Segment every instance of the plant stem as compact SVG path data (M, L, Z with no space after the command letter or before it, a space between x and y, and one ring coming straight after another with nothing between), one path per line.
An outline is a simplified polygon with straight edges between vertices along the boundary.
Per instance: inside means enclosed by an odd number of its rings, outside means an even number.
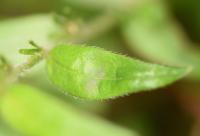
M39 55L30 56L32 57L28 58L27 62L24 63L16 67L15 73L19 74L18 75L25 72L27 70L31 68L41 61L43 59L42 55L38 54Z
M43 60L46 55L47 55L48 51L47 49L42 48L35 43L36 42L32 41L29 42L31 46L35 47L37 49L22 49L25 50L28 52L32 51L32 50L36 50L37 52L34 53L34 51L33 54L28 53L28 55L31 55L27 60L26 62L20 65L15 67L13 70L12 75L11 73L11 77L14 77L13 80L14 78L14 81L18 79L18 78L24 74L24 72L25 72L33 67L37 64L42 60Z
M27 59L27 61L13 68L13 71L9 78L8 82L11 83L16 82L20 77L24 75L25 72L33 67L41 61L43 60L44 56L42 53L38 53L38 54L33 55Z

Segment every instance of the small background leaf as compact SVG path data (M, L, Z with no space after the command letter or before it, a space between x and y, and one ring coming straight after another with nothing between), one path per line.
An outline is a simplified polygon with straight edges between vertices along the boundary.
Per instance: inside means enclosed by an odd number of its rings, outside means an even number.
M87 113L85 113L73 108L70 104L65 104L61 101L36 89L26 85L15 85L10 87L9 91L3 98L1 104L1 108L3 117L9 125L10 125L18 131L25 135L32 136L56 136L54 135L63 136L139 136L128 130L112 124L108 122Z
M128 16L125 20L122 29L124 35L128 43L129 48L134 52L141 56L141 57L152 61L157 62L164 64L182 66L194 66L194 70L191 74L191 79L200 79L200 49L191 49L191 43L188 39L184 34L183 30L180 27L175 21L171 19L169 12L165 4L159 1L147 3L140 6L136 9L133 10L132 15Z

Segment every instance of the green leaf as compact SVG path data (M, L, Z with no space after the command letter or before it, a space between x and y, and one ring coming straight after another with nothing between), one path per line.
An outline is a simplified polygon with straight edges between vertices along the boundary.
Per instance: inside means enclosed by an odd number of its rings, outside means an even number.
M43 49L39 46L33 41L29 41L29 44L39 50L41 50Z
M38 49L21 49L20 48L19 53L26 55L35 55L33 54L37 53L41 51Z
M159 62L163 64L183 66L193 66L195 70L191 73L191 77L196 79L200 79L200 49L192 49L187 46L191 44L180 28L170 16L166 6L162 3L157 1L155 2L147 3L140 6L136 9L134 9L132 13L125 19L122 26L122 30L125 37L131 50L136 53L147 59L155 62Z
M8 91L3 97L1 103L1 109L2 115L5 121L11 126L21 133L27 136L137 136L133 132L110 123L97 117L73 108L72 106L61 101L57 99L52 96L46 94L37 89L26 85L19 84L10 87Z
M35 48L33 49L21 49L20 48L19 53L26 55L34 55L36 53L40 53L42 50L42 48L37 45L34 41L29 41L29 44L33 47Z
M50 53L47 59L47 66L48 74L53 83L70 94L81 98L90 99L103 99L112 98L125 95L129 93L138 92L146 90L150 90L167 85L183 77L189 71L184 68L176 68L147 63L127 57L120 55L114 54L99 48L93 47L86 47L75 45L71 46L65 45L61 45L54 48Z

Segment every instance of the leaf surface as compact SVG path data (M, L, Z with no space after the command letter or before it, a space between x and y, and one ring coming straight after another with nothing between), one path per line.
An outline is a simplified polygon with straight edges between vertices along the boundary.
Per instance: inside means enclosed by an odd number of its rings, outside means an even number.
M116 97L125 95L130 93L143 91L146 90L150 90L167 85L183 77L188 71L187 69L183 68L178 68L170 67L147 63L127 57L109 52L99 48L75 45L73 46L65 45L61 45L56 47L52 50L47 58L47 68L48 74L53 83L70 94L81 98L90 99L104 99Z

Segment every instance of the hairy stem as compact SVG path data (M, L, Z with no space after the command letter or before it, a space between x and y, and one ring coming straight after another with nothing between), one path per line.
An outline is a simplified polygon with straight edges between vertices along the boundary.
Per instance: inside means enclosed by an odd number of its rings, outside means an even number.
M43 55L39 54L38 55L34 55L29 58L28 58L27 62L24 63L16 67L14 71L16 71L14 72L18 74L16 75L21 75L22 74L26 71L34 66L38 63L43 59Z
M27 71L36 65L41 61L43 60L45 56L43 52L39 52L41 53L38 53L29 57L26 62L23 63L13 68L12 73L11 72L10 76L8 80L8 83L12 83L17 81L18 79L24 75L26 71Z

